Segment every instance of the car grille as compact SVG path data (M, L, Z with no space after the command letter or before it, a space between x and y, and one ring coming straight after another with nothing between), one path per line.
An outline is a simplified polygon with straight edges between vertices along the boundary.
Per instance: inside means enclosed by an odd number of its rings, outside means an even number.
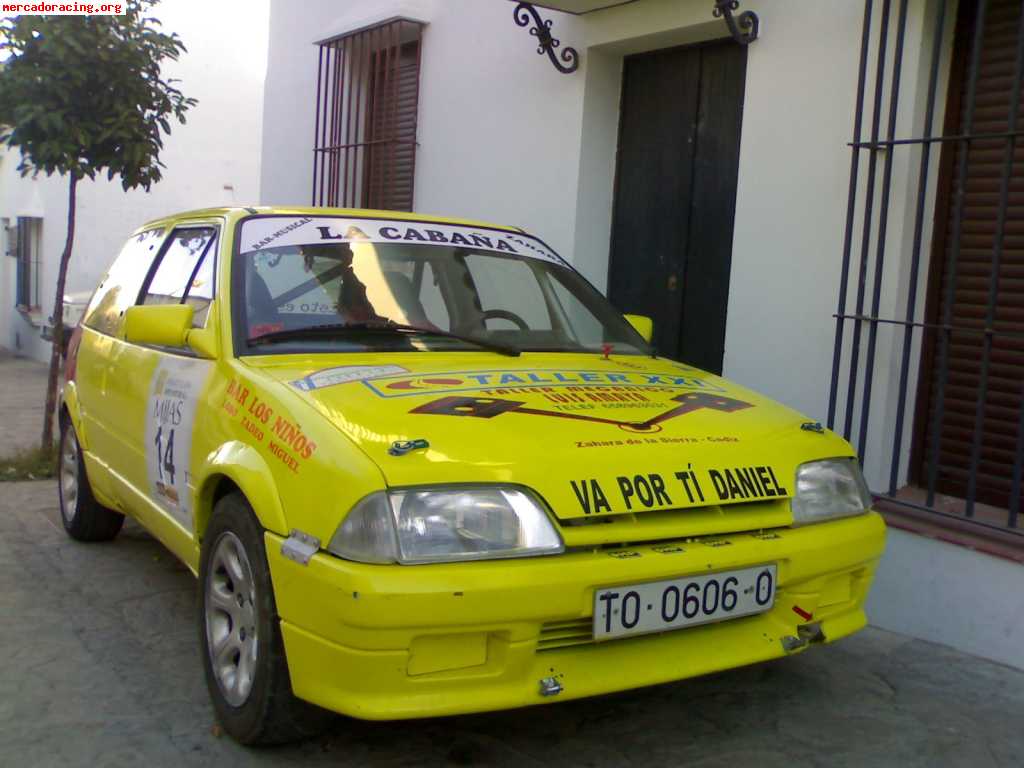
M537 650L541 652L571 646L593 643L592 624L593 620L590 616L585 618L545 623L541 628Z

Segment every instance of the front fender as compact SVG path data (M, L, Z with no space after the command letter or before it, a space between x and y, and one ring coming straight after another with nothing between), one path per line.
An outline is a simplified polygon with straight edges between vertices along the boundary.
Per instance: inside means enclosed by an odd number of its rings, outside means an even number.
M222 445L207 457L197 472L198 501L195 518L197 539L201 539L212 514L215 492L221 481L226 478L239 488L250 504L263 528L283 536L289 535L282 504L269 467L265 461L253 447L238 441L232 441Z

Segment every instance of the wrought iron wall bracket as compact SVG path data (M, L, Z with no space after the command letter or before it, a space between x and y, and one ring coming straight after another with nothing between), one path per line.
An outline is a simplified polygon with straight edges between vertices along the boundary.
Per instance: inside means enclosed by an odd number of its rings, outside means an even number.
M521 2L514 8L514 18L517 25L524 28L534 24L529 33L537 38L538 43L537 54L546 54L558 71L564 74L570 74L576 71L579 65L579 58L578 53L573 47L565 47L559 55L555 53L561 44L560 40L554 37L551 32L552 21L542 19L534 6L527 2Z
M712 14L717 18L724 17L730 33L734 40L741 45L748 45L758 38L759 32L759 18L755 12L748 10L734 16L734 12L739 9L739 0L715 0L715 7Z

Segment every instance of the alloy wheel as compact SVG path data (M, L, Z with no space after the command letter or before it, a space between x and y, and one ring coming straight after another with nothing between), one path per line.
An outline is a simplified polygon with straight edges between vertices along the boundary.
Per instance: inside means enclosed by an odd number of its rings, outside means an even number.
M240 707L246 702L252 689L259 649L257 621L255 580L248 556L240 539L233 532L225 531L215 543L205 586L205 625L208 653L212 669L219 688L227 702L234 707Z

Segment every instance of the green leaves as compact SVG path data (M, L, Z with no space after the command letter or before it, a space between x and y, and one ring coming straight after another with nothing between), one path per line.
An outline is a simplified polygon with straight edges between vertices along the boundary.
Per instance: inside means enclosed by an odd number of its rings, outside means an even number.
M69 174L77 178L94 178L97 173L120 177L125 190L141 186L146 190L161 178L159 155L172 118L184 124L186 111L197 103L161 77L161 62L176 59L186 50L178 35L161 32L159 21L146 15L156 1L128 0L126 13L121 16L22 16L0 19L0 57L10 56L0 67L0 142L21 149L21 173Z

